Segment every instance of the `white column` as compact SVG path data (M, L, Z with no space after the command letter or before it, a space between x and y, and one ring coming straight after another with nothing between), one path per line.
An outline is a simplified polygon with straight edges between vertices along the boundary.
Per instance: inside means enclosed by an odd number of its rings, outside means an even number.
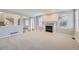
M79 43L79 10L75 10L75 37L78 43Z
M23 33L23 17L21 15L20 20L20 30L21 28L20 32Z
M75 33L79 32L79 16L78 13L79 15L79 10L76 10L75 13Z

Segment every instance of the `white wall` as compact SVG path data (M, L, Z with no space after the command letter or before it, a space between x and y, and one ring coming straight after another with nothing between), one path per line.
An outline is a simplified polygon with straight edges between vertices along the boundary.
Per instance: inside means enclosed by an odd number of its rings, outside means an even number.
M68 34L72 34L73 36L74 30L74 18L73 11L66 11L68 12L59 13L59 16L57 24L57 31L63 33ZM59 24L63 21L66 21L67 23L67 25L66 26L62 26Z
M45 15L41 16L43 17L43 21L57 21L58 19L58 14L51 14L47 15Z

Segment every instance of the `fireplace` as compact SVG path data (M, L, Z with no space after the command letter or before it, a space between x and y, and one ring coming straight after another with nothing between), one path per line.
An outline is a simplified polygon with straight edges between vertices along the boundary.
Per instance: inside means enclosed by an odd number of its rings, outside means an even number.
M46 22L45 23L45 31L48 32L55 32L56 30L56 23L58 22L54 21L48 21Z
M45 31L48 32L53 32L53 26L45 26Z

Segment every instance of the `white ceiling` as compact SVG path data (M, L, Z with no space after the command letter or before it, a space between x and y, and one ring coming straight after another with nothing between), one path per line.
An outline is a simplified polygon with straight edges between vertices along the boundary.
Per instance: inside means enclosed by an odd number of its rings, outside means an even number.
M10 13L21 15L28 16L35 16L44 14L53 13L65 11L68 11L70 9L0 9L1 12L5 12Z

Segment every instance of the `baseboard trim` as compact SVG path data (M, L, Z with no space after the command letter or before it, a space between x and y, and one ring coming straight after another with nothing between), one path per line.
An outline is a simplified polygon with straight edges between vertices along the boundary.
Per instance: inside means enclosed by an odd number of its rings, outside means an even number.
M22 33L15 33L17 34L13 34L5 36L0 37L0 38L4 38L16 35L17 35Z

